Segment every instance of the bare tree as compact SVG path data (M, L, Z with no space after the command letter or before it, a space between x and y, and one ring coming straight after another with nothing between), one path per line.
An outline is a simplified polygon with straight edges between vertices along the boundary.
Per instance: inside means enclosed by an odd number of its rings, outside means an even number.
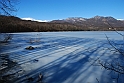
M118 34L116 35L120 35L122 38L122 40L119 40L122 42L116 42L112 40L110 40L110 39L105 33L106 38L108 42L108 46L109 45L111 46L107 48L107 49L114 54L111 55L113 55L113 59L110 61L105 60L107 61L105 61L101 59L100 58L100 57L95 60L94 60L97 64L97 65L93 63L92 65L96 66L100 66L104 68L105 69L110 71L110 73L115 73L116 75L116 77L112 77L111 75L111 78L116 80L116 82L114 83L119 83L119 79L121 75L124 75L124 34L123 34L115 29L107 20L106 22L111 28L112 29ZM100 83L100 81L96 78L97 83ZM115 59L114 57L115 55L116 57Z
M16 3L17 5L18 0L0 0L0 15L4 15L11 16L12 14L12 12L16 12L17 11L15 7ZM3 33L5 34L0 33L0 37L3 36L4 37L3 40L0 40L0 43L3 42L5 43L12 39L12 35L10 34Z
M16 0L0 0L0 15L12 15L12 11L13 12L17 11L15 7L15 6L18 1Z

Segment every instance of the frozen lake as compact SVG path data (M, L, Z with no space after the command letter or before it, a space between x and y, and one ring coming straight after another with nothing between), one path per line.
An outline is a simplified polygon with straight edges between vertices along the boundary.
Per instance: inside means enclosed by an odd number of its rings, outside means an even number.
M40 73L44 76L43 77L42 83L124 83L123 79L124 75L122 73L121 75L116 72L103 68L98 62L99 61L102 63L108 62L110 63L116 60L120 60L120 54L110 50L114 50L112 49L110 44L109 44L105 35L106 34L108 38L116 43L120 44L124 44L123 37L116 33L117 32L109 31L81 31L77 32L38 32L18 33L12 33L13 37L11 41L8 43L1 44L0 48L0 52L1 56L6 55L8 55L10 60L16 63L17 63L18 67L13 67L6 72L1 74L5 75L10 74L13 75L11 82L16 83L27 83L30 81L30 83L36 83L39 77L38 77ZM25 48L30 46L34 47L34 49L30 50L25 49ZM124 34L124 32L120 32L118 33ZM32 78L32 80L27 80L29 79L27 78ZM118 45L118 47L123 47L119 45ZM13 72L17 72L13 74L12 74ZM118 77L119 74L119 79Z

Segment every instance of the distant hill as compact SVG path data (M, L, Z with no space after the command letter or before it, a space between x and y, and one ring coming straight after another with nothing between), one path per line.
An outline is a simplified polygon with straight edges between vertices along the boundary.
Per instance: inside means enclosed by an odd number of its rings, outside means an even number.
M108 23L116 29L119 30L124 30L124 20L118 20L112 17L106 17L100 16L96 16L92 18L87 19L89 18L75 17L71 17L66 19L60 20L54 20L50 22L55 23L68 23L73 24L79 26L86 27L90 29L91 30L109 30L107 29L111 30L110 29L112 30L110 26L109 27Z
M96 16L92 18L86 19L88 18L77 17L73 17L61 20L54 20L50 22L40 22L28 20L23 20L17 17L11 16L6 16L0 15L0 32L33 32L37 31L41 32L52 31L102 31L115 30L111 28L107 23L108 21L113 27L117 30L124 30L124 21L118 20L112 17L108 17Z

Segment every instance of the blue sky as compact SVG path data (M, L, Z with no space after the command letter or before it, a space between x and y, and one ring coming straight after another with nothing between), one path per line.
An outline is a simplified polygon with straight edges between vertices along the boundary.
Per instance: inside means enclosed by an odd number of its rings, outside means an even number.
M93 17L97 15L102 16L111 16L117 19L124 19L124 0L19 0L19 4L16 6L18 10L16 13L16 17L17 16L21 18L31 18L41 20L51 20L64 19L70 17L80 17L89 18Z

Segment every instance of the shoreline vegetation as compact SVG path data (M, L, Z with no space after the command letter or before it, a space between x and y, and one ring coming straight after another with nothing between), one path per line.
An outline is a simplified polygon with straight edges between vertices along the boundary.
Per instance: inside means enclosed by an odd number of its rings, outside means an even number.
M54 22L40 22L28 20L23 20L17 17L12 16L8 16L0 15L0 32L3 33L7 33L22 32L52 32L57 31L55 32L64 31L114 31L114 29L119 30L117 31L122 31L124 30L124 26L121 26L124 24L124 22L119 21L120 24L121 22L122 25L120 26L118 26L114 25L116 26L111 25L115 28L113 29L111 29L109 25L104 23L103 21L103 23L98 21L98 23L96 20L96 22L92 20L93 21L88 21L87 24L88 22L87 26L86 23L79 23L81 24L75 23L70 23L66 22L62 23L56 22L52 21ZM111 22L110 22L111 24L113 23Z

